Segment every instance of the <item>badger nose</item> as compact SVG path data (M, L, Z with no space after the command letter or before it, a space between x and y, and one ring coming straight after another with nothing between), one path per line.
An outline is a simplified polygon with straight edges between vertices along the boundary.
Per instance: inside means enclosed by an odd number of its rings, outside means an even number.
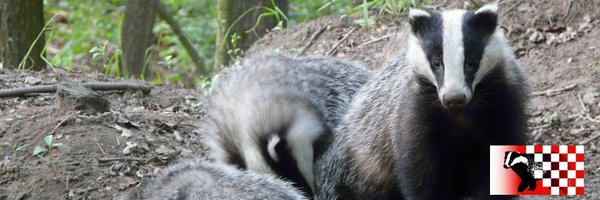
M448 94L444 94L443 97L443 104L448 108L453 109L462 107L467 103L467 99L465 94L459 93L450 93Z

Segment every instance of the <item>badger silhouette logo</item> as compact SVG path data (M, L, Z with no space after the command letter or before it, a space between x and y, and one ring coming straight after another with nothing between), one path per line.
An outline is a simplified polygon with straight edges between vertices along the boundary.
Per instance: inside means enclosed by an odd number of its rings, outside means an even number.
M536 189L536 181L541 179L535 179L534 174L534 170L541 168L534 162L533 155L529 154L521 154L515 151L506 151L505 154L503 167L507 169L511 169L518 175L521 180L517 188L519 192L523 192L527 188L532 191Z
M585 190L584 185L585 174L584 165L584 149L582 145L490 145L490 195L584 195Z

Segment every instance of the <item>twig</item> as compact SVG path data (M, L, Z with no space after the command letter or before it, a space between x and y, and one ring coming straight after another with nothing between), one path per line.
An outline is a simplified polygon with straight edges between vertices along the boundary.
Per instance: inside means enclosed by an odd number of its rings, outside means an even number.
M578 93L577 95L580 105L585 113L586 112L588 111L588 110L585 105L582 99L581 94L582 93Z
M533 96L544 96L542 95L549 96L553 96L561 93L561 92L570 90L576 87L576 85L574 84L570 85L568 85L564 87L560 88L544 90L545 91L537 91L532 93Z
M190 56L190 57L195 65L197 70L199 70L200 74L202 75L209 76L208 71L204 67L203 63L199 55L192 45L189 39L185 35L182 30L182 29L172 16L167 10L167 8L159 1L154 2L154 7L160 17L160 18L164 19L171 28L182 44Z
M102 153L102 154L106 154L106 153L98 142L96 142L97 146L98 146Z
M530 128L534 130L540 129L547 128L551 126L550 124L544 124L542 125L537 126Z
M106 158L98 158L98 161L101 162L121 161L146 161L149 159L145 158L141 158L123 157L108 157Z
M356 27L352 27L350 31L340 40L324 55L327 56L328 56L332 54L341 43L348 39L348 38L356 29Z
M580 145L584 145L597 138L600 137L600 132L599 132L588 138L579 142Z
M296 57L300 56L305 53L305 52L314 42L318 36L326 30L329 25L328 23L327 25L320 28L320 29L313 33L309 39L308 43L296 54Z
M65 180L66 184L65 189L67 192L69 189L69 184L70 178L72 174L73 173L69 172L66 178L66 182Z
M358 45L358 47L364 46L367 45L378 42L382 40L386 39L393 35L394 34L388 34L386 35L385 35L381 37L370 40Z
M89 88L93 90L139 90L146 94L151 93L152 85L134 83L126 82L90 82L88 83L83 83L84 86ZM7 89L0 90L0 98L5 97L15 97L33 93L52 93L56 92L57 84L53 85L34 86L21 88Z
M517 1L516 3L505 11L504 11L500 17L501 18L503 17L518 6L521 2L522 1Z
M572 0L569 0L567 6L567 8L565 10L564 17L567 17L569 14L572 3Z
M117 141L117 146L120 146L120 143L119 136L115 135L117 136L115 136Z
M71 114L65 118L53 128L52 133L56 133L55 132L57 129L58 128L66 123L69 119L75 115L75 113L73 113Z
M584 114L589 121L597 123L600 123L600 121L593 118L591 116L589 113L589 111L585 105L581 96L581 93L578 93L577 95L580 105L582 108Z

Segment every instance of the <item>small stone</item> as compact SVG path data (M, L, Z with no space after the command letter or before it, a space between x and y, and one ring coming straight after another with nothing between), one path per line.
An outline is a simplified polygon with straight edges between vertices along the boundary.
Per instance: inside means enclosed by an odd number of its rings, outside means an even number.
M183 141L183 139L178 131L174 131L173 133L176 141L181 142Z
M583 94L582 99L582 101L587 105L593 105L598 97L600 96L600 93L596 92L590 92Z
M122 153L125 155L127 155L131 154L136 147L138 147L138 144L133 142L126 142L126 147L124 148Z
M177 152L173 149L165 147L167 146L161 145L154 151L158 154L161 155L170 156L168 155L172 155Z
M114 125L114 128L120 131L121 131L121 137L128 138L132 136L133 135L131 130L128 129L120 126L118 125Z
M41 83L42 81L41 79L34 77L30 76L25 78L25 83L29 84L30 85L37 85Z
M545 39L545 37L543 33L539 31L536 31L534 32L530 35L529 40L534 43L539 43L544 41Z

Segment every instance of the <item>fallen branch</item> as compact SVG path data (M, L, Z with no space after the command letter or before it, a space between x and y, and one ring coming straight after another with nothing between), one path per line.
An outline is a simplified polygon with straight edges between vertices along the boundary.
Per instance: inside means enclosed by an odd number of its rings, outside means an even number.
M580 145L584 145L595 139L600 137L600 132L599 132L588 138L579 142Z
M51 133L55 134L55 132L59 127L63 125L68 121L69 121L71 117L72 117L77 113L73 113L71 114L65 118L61 120L61 122L56 125L51 132Z
M102 153L102 154L106 154L106 153L98 142L96 142L97 145Z
M309 39L308 43L296 54L296 57L300 56L305 53L305 52L314 42L318 36L326 30L329 26L329 24L327 25L322 27L317 31L313 33Z
M118 82L114 83L110 82L91 82L89 83L83 83L82 85L89 88L93 90L139 90L146 94L150 93L152 86L150 85L134 83L122 82ZM0 90L0 98L7 97L14 97L23 96L27 94L36 93L52 93L56 92L57 84L53 85L33 86L30 87L9 89Z
M508 14L510 12L518 6L520 6L518 5L522 2L520 1L516 1L518 2L514 3L514 5L509 8L500 15L501 18Z
M104 162L121 161L144 161L144 162L148 160L147 158L142 158L124 157L109 157L105 158L98 158L98 161L102 163Z
M580 92L577 96L581 107L582 107L583 112L586 118L590 121L596 123L600 123L600 121L598 120L597 120L590 115L589 111L585 105L581 96L581 94Z
M562 93L562 92L570 90L576 87L575 83L561 88L551 89L546 90L542 91L537 91L532 93L533 96L553 96Z
M386 39L393 35L393 32L392 34L388 34L381 37L370 40L363 43L357 46L359 47L367 45L378 42L382 40Z
M350 31L340 40L325 54L325 56L329 56L330 55L336 50L338 46L346 40L347 40L350 35L356 30L356 27L352 27Z

